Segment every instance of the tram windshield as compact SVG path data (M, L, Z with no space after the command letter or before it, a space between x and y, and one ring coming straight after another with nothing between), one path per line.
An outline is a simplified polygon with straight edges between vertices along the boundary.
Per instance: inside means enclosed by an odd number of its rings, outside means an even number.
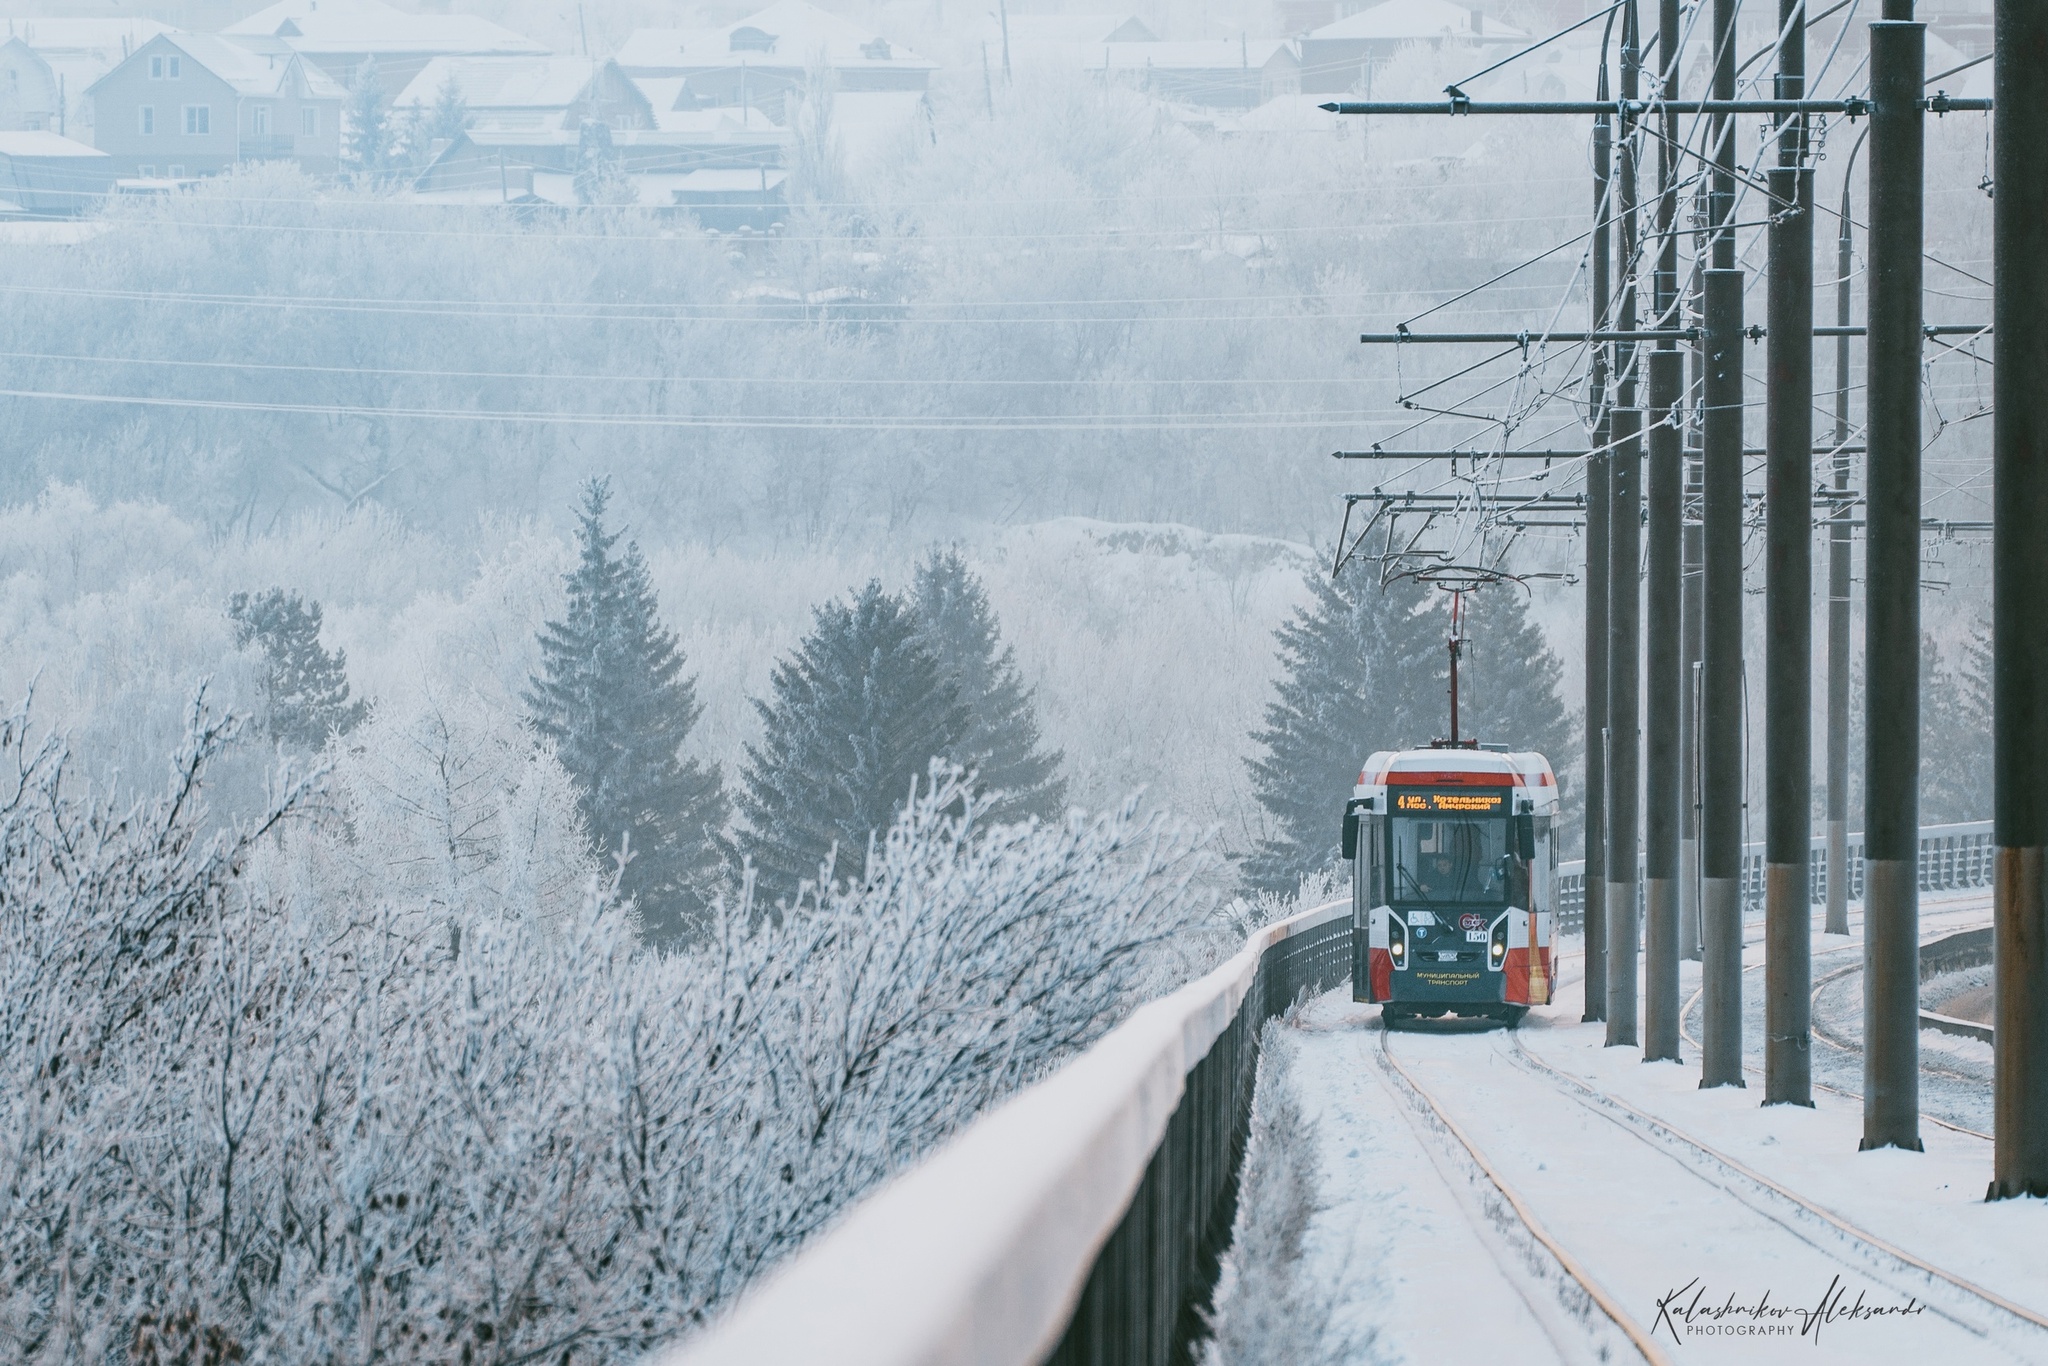
M1392 901L1437 904L1501 904L1509 896L1511 825L1506 792L1455 791L1396 793L1390 815L1393 878Z

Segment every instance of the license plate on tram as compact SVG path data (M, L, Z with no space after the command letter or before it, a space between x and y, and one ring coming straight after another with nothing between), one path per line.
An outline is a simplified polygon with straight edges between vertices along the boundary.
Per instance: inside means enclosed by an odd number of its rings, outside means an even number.
M1439 962L1455 962L1459 960L1459 954L1455 951L1440 951L1436 954Z

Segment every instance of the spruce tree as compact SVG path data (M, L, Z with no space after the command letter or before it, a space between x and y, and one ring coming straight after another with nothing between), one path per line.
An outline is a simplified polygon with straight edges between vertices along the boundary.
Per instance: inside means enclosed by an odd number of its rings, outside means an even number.
M621 892L635 903L650 941L673 942L698 928L720 873L727 804L717 767L683 760L679 752L701 713L675 637L661 623L647 568L638 547L607 528L608 480L589 483L578 516L579 563L566 577L568 601L563 620L547 622L540 635L543 669L525 694L533 729L555 743L560 761L576 784L582 816L599 853L612 859L625 847L630 857L621 875Z
M956 755L969 731L968 716L924 637L916 612L872 581L846 601L832 601L815 610L813 629L773 672L771 700L754 702L765 728L761 744L747 746L748 763L738 803L747 823L741 847L753 862L764 901L793 901L802 882L815 881L829 858L828 880L860 876L870 838L881 838L933 757Z
M1920 816L1925 825L1988 819L1992 814L1992 743L1990 631L1988 623L1980 621L1964 645L1957 667L1947 666L1932 635L1923 635L1921 661L1922 705L1921 709Z
M451 141L468 130L474 122L459 84L451 70L439 88L427 130L429 137L436 140Z
M957 551L934 549L917 568L909 597L920 622L919 633L966 713L967 729L955 761L979 773L978 787L989 803L987 817L996 822L1059 817L1065 810L1065 780L1060 776L1061 753L1042 750L1034 697L1017 672L1013 651L1002 643L998 621L981 582Z
M1542 752L1560 778L1579 764L1577 720L1562 698L1563 666L1528 613L1529 594L1517 584L1502 581L1464 595L1464 645L1461 660L1461 729L1466 736L1518 750Z
M308 602L278 587L259 594L236 593L228 603L238 647L257 646L264 656L263 715L265 732L275 742L302 750L319 749L331 734L347 734L368 715L368 702L350 699L345 652L321 647L322 610L318 602Z
M389 160L392 136L385 104L382 78L374 57L368 57L355 71L349 84L344 112L346 134L345 163L357 173L372 173L382 170Z
M1434 610L1439 596L1403 579L1382 588L1375 566L1353 560L1335 579L1315 570L1307 576L1313 599L1278 628L1275 636L1281 667L1275 698L1265 709L1265 728L1252 736L1262 753L1248 761L1255 795L1268 817L1268 833L1244 864L1244 875L1253 888L1286 893L1340 856L1342 810L1371 752L1423 744L1447 731L1446 654L1447 616Z

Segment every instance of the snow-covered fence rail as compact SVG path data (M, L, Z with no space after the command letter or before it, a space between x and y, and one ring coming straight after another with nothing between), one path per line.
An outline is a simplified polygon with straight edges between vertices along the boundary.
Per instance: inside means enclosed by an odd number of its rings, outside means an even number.
M1994 861L1991 821L1922 826L1919 841L1919 884L1921 891L1937 891L1990 885ZM1560 932L1578 932L1583 929L1584 903L1583 861L1574 860L1559 865ZM1765 884L1764 845L1758 842L1744 845L1740 876L1745 908L1761 908ZM1810 898L1813 904L1823 904L1827 897L1826 838L1822 836L1812 839L1810 858ZM1848 898L1855 901L1862 896L1864 875L1863 838L1860 832L1849 834L1847 848Z
M1327 989L1349 978L1349 901L1329 903L1258 931L1232 960L1198 981L1146 1006L1067 1065L991 1112L852 1209L839 1223L744 1297L722 1323L663 1358L664 1366L758 1366L773 1362L830 1361L837 1366L1149 1366L1187 1360L1232 1225L1249 1118L1260 1027L1303 992Z

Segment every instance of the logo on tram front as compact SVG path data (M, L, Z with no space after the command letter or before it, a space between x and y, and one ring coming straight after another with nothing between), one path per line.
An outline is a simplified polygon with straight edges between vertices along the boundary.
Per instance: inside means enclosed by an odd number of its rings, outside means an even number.
M1487 920L1484 915L1467 913L1460 917L1460 927L1468 931L1483 930L1487 927Z

